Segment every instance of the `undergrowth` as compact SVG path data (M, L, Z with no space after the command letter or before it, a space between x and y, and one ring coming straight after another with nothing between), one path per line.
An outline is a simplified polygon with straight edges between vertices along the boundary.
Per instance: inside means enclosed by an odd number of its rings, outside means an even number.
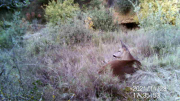
M57 45L53 38L48 41L54 43L49 46L54 48L46 48L46 50L42 51L37 55L41 62L44 66L38 72L38 76L37 76L40 80L47 88L44 92L44 99L49 100L55 100L59 99L66 100L71 99L81 100L85 99L94 100L131 100L135 99L133 95L135 91L132 90L133 87L138 86L143 86L164 87L168 91L154 91L162 96L156 97L155 100L160 101L167 100L167 99L171 100L178 99L179 94L179 90L176 90L179 84L178 81L180 65L178 61L179 53L178 49L179 45L179 31L172 27L165 30L163 29L147 31L142 29L135 31L130 31L127 35L121 34L117 34L120 32L103 32L99 31L94 33L90 32L88 33L93 37L88 41L84 42L76 43L72 40L73 45L71 44L61 44ZM120 39L125 43L130 50L134 57L139 59L143 65L141 70L136 73L128 78L126 82L119 82L118 78L113 78L111 72L100 76L97 72L101 66L102 66L107 62L113 60L112 54L118 50ZM147 93L153 94L154 90ZM153 100L153 98L148 98L147 100ZM46 35L53 35L55 34L50 33ZM145 99L140 97L139 96L139 100ZM63 31L62 31L57 35L61 35ZM35 43L39 41L43 42L38 39ZM66 34L67 34L66 29L64 29ZM53 37L57 38L56 37L56 33ZM66 41L71 43L71 40ZM35 36L33 40L37 38ZM30 43L34 43L31 40ZM58 43L61 41L59 39Z
M3 46L0 51L0 77L0 100L17 100L28 101L37 100L41 101L43 100L47 101L70 100L113 100L128 101L139 100L150 101L148 100L164 101L168 100L173 101L180 99L180 91L179 87L180 83L180 65L179 61L180 53L180 41L178 25L165 24L161 23L164 26L156 26L143 22L144 26L138 30L129 31L125 34L119 30L115 30L114 24L110 15L106 15L107 13L105 9L96 9L96 10L92 17L93 24L97 27L97 30L87 28L85 24L85 19L88 17L83 15L75 16L70 16L71 19L62 25L61 21L53 20L57 24L48 23L46 27L29 35L23 27L29 23L18 21L11 22L4 27L1 22L1 35L6 37L1 37L1 46ZM102 75L98 74L99 69L109 61L116 60L112 55L117 51L118 51L120 40L124 42L134 57L142 63L142 68L133 75L126 75L126 81L120 81L117 77L113 77L110 69L106 74ZM136 86L142 86L147 87L151 86L156 87L163 87L164 91L160 90L148 91L137 91ZM143 98L143 93L151 94L156 93L161 95L156 97ZM134 93L141 93L138 97L134 97ZM20 19L20 18L16 16L13 20ZM158 17L154 17L157 21ZM145 20L149 22L153 20Z

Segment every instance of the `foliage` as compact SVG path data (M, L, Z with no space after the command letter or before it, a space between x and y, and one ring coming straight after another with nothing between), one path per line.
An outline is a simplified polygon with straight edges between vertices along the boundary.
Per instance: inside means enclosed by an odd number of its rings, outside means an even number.
M92 16L92 20L94 27L94 29L99 29L105 31L113 31L117 30L117 23L114 22L111 10L107 11L104 6L101 6L100 9L96 8L93 10L89 11L90 16Z
M177 4L176 0L168 1L170 0L161 0L157 1L151 0L140 0L139 8L141 8L139 12L138 13L138 19L136 16L135 20L140 23L142 27L157 26L164 24L172 24L174 25L176 21L176 18L178 14L178 11Z
M56 38L57 36L56 41L59 42L61 44L65 44L69 45L81 43L87 42L91 40L92 35L90 30L85 27L84 22L84 21L76 19L74 19L73 22L66 24L60 27L60 30L59 28Z
M116 7L118 11L122 14L126 14L130 12L133 8L132 4L127 0L116 0L115 3L115 9ZM139 0L130 0L133 2L139 2Z
M1 81L0 88L0 96L1 94L0 100L3 101L7 101L11 100L16 101L28 101L26 100L36 101L40 99L41 95L40 88L37 88L41 85L37 79L36 81L34 74L37 70L38 66L39 67L41 66L37 65L37 60L35 58L34 60L28 56L27 55L25 48L17 47L17 46L10 50L0 50L0 67L1 65L0 72L0 83ZM34 61L35 59L36 61Z
M5 48L11 48L15 45L17 44L21 44L22 39L22 35L24 35L26 31L27 25L28 25L26 21L25 23L24 20L21 20L19 14L20 16L20 12L15 12L15 14L13 16L13 21L11 22L5 21L3 22L4 24L3 30L0 31L0 36L1 34L0 41L0 45L2 49Z
M3 30L4 25L3 21L0 21L0 30Z
M93 29L93 25L94 26L91 18L89 17L87 17L86 21L85 19L85 24L87 28L92 29Z
M161 26L164 22L158 22L161 16L161 11L149 13L148 19L139 20L141 26L154 26L158 29L151 28L148 30L140 29L136 31L132 30L123 35L121 31L107 32L104 31L112 31L116 29L116 27L111 16L111 12L107 12L102 6L99 10L97 7L94 11L90 11L88 16L79 16L71 18L63 23L57 21L56 26L52 26L52 23L48 23L46 27L38 32L30 35L29 39L22 41L28 43L22 47L18 47L25 32L27 23L24 19L20 20L19 13L15 13L12 22L0 21L0 45L4 48L14 48L7 50L0 50L0 100L24 101L40 101L45 100L49 101L62 100L91 100L95 101L104 100L110 101L117 100L123 101L125 100L129 101L134 99L133 92L130 87L138 86L149 87L149 85L156 87L166 87L167 91L163 92L156 89L156 93L160 93L162 95L156 99L152 98L147 100L170 101L179 100L180 90L179 86L180 72L180 31L178 27L167 24L165 26ZM100 76L97 72L105 63L105 62L113 60L112 54L119 48L120 39L124 42L135 58L138 57L138 59L142 65L142 70L138 70L137 73L131 75L127 80L120 83L117 77L112 77L112 71L109 70L106 74ZM89 30L93 28L101 30L98 31ZM32 17L35 15L31 13L32 14L27 15ZM36 54L32 56L31 51ZM87 29L85 24L89 24ZM148 94L154 94L148 91ZM140 101L145 99L136 99ZM177 18L175 22L179 22ZM67 47L63 47L64 44Z
M19 11L22 10L23 7L27 7L30 3L29 0L0 0L0 13L1 11L0 16L0 20L4 21L3 20L11 21L13 18L12 19L13 14L15 11Z
M180 63L178 63L180 54L179 47L180 42L179 31L173 28L166 28L166 29L146 31L141 30L129 32L128 34L118 34L121 32L114 32L110 33L104 32L94 33L97 40L101 40L104 42L99 45L95 46L91 44L86 45L85 41L82 46L77 44L69 47L62 47L62 45L57 45L57 47L47 49L46 52L41 54L43 56L38 58L43 63L48 67L43 69L36 75L39 75L44 84L48 84L50 87L45 86L46 88L43 96L45 100L50 100L58 98L62 100L66 99L67 100L71 98L75 94L72 100L89 99L91 100L91 98L99 100L102 98L104 100L122 100L130 98L133 99L133 92L126 86L133 85L133 81L134 83L140 86L147 86L151 85L157 87L156 85L167 87L168 91L161 93L164 95L156 99L157 100L167 101L165 100L170 99L172 101L178 97L179 93L178 84L180 74L179 69ZM110 73L103 75L99 76L97 72L101 65L105 65L101 61L105 60L110 61L113 59L112 54L118 49L120 40L118 39L122 39L129 49L136 48L138 52L135 54L141 62L143 71L141 70L134 74L129 78L127 82L122 83L118 83L118 80L115 80L115 77L111 77ZM50 35L54 35L54 38L50 39L52 40L56 39L58 35L60 36L64 35L61 33L64 28L71 26L71 25L65 26L61 29L60 27L56 28L61 30L57 30L58 34L54 33L48 34L47 39L51 38ZM145 49L150 51L153 50L150 56L143 56L147 51L142 52ZM41 38L37 40L43 43L42 38L44 38L44 34L43 34ZM60 38L59 41L55 40L57 43L64 40ZM64 32L69 33L67 28ZM57 88L52 86L57 84ZM128 96L124 98L118 96ZM71 34L66 36L68 37L72 35ZM75 25L79 25L77 22ZM66 38L69 40L71 38ZM129 51L133 52L132 50Z
M91 0L88 6L88 7L93 8L98 7L96 8L100 8L102 1L100 0Z
M148 37L152 37L151 41L150 39L151 47L153 48L154 52L155 52L160 55L163 55L167 53L171 50L172 47L177 47L180 43L179 38L180 40L179 31L174 31L174 29L172 28L166 28L169 30L160 29L156 31L153 31L155 32Z
M51 3L50 1L48 5L46 5L45 14L46 19L50 22L56 24L60 19L60 22L64 23L68 20L73 18L75 15L76 11L80 10L79 9L78 5L76 4L74 4L74 0L65 0L63 3L59 1L57 1L57 3L53 0Z
M47 28L46 29L42 29L41 31L38 36L39 37L35 36L33 38L33 34L29 40L27 40L26 45L28 49L26 50L30 51L30 54L36 55L41 53L41 54L45 52L49 49L60 46L69 46L81 44L91 41L92 35L93 35L91 31L85 26L84 21L85 18L82 19L84 20L81 20L76 17L73 19L74 20L62 25L62 24L59 23L55 26L52 25L52 23L47 24ZM42 34L44 35L40 34L40 33L44 33Z
M48 2L52 1L50 0L38 0L38 3L43 4L48 4Z
M0 9L2 7L6 7L8 9L16 8L20 8L28 5L29 4L30 4L29 0L0 0Z
M89 0L86 0L89 2L87 2L83 0L81 1L82 3L80 6L82 5L82 10L90 10L96 8L100 8L100 7L102 3L102 1L100 0L90 0L90 3Z
M121 32L108 32L97 31L93 33L90 33L89 30L84 27L84 18L75 18L74 20L63 25L59 24L55 26L51 26L49 22L48 27L38 34L33 36L28 40L32 40L25 46L29 49L34 49L34 46L38 50L40 54L36 54L37 60L33 60L41 63L42 68L37 70L36 71L37 66L35 65L35 68L31 69L34 65L29 69L29 65L27 70L21 73L35 75L33 76L25 76L24 80L24 85L29 88L24 90L30 92L26 94L33 96L34 98L31 99L30 96L24 96L20 95L20 97L28 98L32 100L39 100L41 96L42 99L50 101L58 99L61 100L85 100L83 99L94 100L126 100L133 99L133 93L127 85L131 87L131 85L136 84L139 86L147 86L151 85L155 87L160 86L167 87L167 91L162 93L163 95L155 100L160 100L165 101L168 99L172 101L178 97L180 93L178 88L180 75L179 68L180 65L179 60L180 53L179 49L180 39L179 30L174 27L169 27L165 29L154 30L154 29L147 31L142 30L134 31L129 31L128 34L120 34ZM112 76L110 72L106 74L100 76L97 72L102 65L106 64L101 61L109 61L113 60L112 54L118 49L121 38L133 54L133 48L137 48L137 53L134 53L133 56L137 56L141 62L143 71L141 70L129 77L126 82L119 83L118 79ZM20 61L14 63L23 63L19 64L18 66L24 69L26 66L24 55L22 59L16 59ZM90 41L94 41L88 37L91 36L95 37L95 41L99 40L98 45L94 46L95 45L87 42ZM26 83L29 79L27 78L36 77L37 81L32 81L32 83ZM147 56L142 55L147 53L147 51L142 51L144 50L153 51ZM41 88L42 87L44 88L43 93L40 94ZM14 53L20 54L23 52L19 51ZM62 44L68 45L68 47L63 47ZM43 85L44 86L38 87L39 83ZM10 62L11 64L6 66L11 66L14 62ZM120 96L128 96L125 98ZM17 90L14 87L13 91ZM34 64L34 62L28 61ZM8 87L11 83L8 83ZM5 89L3 86L3 92ZM86 40L88 38L91 40ZM6 59L12 61L14 60ZM3 83L3 85L7 83ZM1 74L1 68L0 71Z

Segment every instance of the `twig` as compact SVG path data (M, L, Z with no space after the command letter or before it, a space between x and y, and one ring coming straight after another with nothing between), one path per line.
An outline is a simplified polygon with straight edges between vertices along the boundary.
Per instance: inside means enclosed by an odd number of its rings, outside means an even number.
M139 20L140 20L139 12L140 8L139 6L138 8L138 1L136 0L136 1L135 5L131 0L128 0L132 5L134 7L135 11L136 14Z
M15 65L15 69L16 67L19 73L19 83L23 90L24 92L24 88L22 83L22 79L21 70L20 71L19 67L17 63L17 59L16 59L14 51L13 52L13 61Z

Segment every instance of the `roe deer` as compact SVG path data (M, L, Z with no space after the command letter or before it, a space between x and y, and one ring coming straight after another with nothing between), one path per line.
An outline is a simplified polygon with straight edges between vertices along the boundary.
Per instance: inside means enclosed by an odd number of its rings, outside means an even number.
M114 76L118 76L122 79L125 79L125 74L132 74L138 70L139 68L140 70L141 64L141 63L132 56L128 49L122 41L121 42L121 47L118 52L113 55L113 56L117 58L121 58L121 60L115 60L110 62L104 66L100 69L99 73L102 73L106 71L108 67L109 68L110 67L112 71Z

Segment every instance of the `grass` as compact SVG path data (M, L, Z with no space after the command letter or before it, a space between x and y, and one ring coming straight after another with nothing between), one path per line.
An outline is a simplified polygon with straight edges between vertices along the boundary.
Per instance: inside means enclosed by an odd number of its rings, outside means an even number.
M161 94L159 98L154 99L158 101L169 100L174 100L179 98L179 93L178 87L180 83L178 82L180 73L179 66L180 66L178 57L180 56L178 40L179 38L178 30L173 30L174 34L168 31L172 29L167 29L162 32L162 30L146 31L141 29L136 31L129 31L126 35L121 32L105 32L97 31L99 32L91 31L92 39L86 42L82 41L83 42L68 45L56 44L55 40L51 39L52 31L47 32L47 28L40 30L40 33L45 33L44 35L38 34L31 38L26 40L29 52L33 52L34 47L38 47L40 50L39 52L32 56L37 58L41 63L40 69L36 71L36 79L40 80L44 86L41 88L45 88L43 92L43 99L48 100L59 100L57 99L67 100L71 98L77 100L82 100L86 99L91 100L126 100L130 101L134 99L133 91L128 89L134 86L141 86L166 87L168 91L156 91ZM99 75L98 70L109 61L116 60L111 55L116 52L120 46L120 39L127 45L133 56L140 60L143 65L141 70L136 73L128 78L127 82L120 82L116 77L112 77L110 72L104 75ZM154 98L144 99L147 100L152 100ZM161 36L159 39L157 34ZM58 33L59 35L64 34ZM141 100L144 98L139 98ZM154 91L150 91L151 93ZM73 98L73 94L75 94Z
M140 97L135 99L148 101L150 100L163 101L170 100L168 101L180 100L180 91L179 87L180 85L180 62L179 64L180 51L179 30L175 27L168 27L164 29L145 30L143 29L128 31L126 35L122 31L108 32L90 30L83 26L83 22L79 19L70 24L58 25L54 26L46 25L46 27L33 34L27 34L23 36L24 42L23 47L15 47L10 50L0 50L0 66L4 68L0 68L0 82L2 82L0 90L0 100L43 100L48 101L69 100L90 100L94 101L109 100L131 101L135 100L134 96L134 92L138 93L134 87L139 86L145 86L162 87L166 88L165 91L160 90L147 92L151 94L156 93L160 93L160 97L154 98L149 98L145 99ZM142 62L142 69L130 76L127 76L127 81L120 82L117 77L112 77L112 73L110 71L103 75L98 75L98 70L109 61L115 60L112 55L117 52L120 45L120 39L124 42L134 57ZM142 94L144 91L140 91Z

